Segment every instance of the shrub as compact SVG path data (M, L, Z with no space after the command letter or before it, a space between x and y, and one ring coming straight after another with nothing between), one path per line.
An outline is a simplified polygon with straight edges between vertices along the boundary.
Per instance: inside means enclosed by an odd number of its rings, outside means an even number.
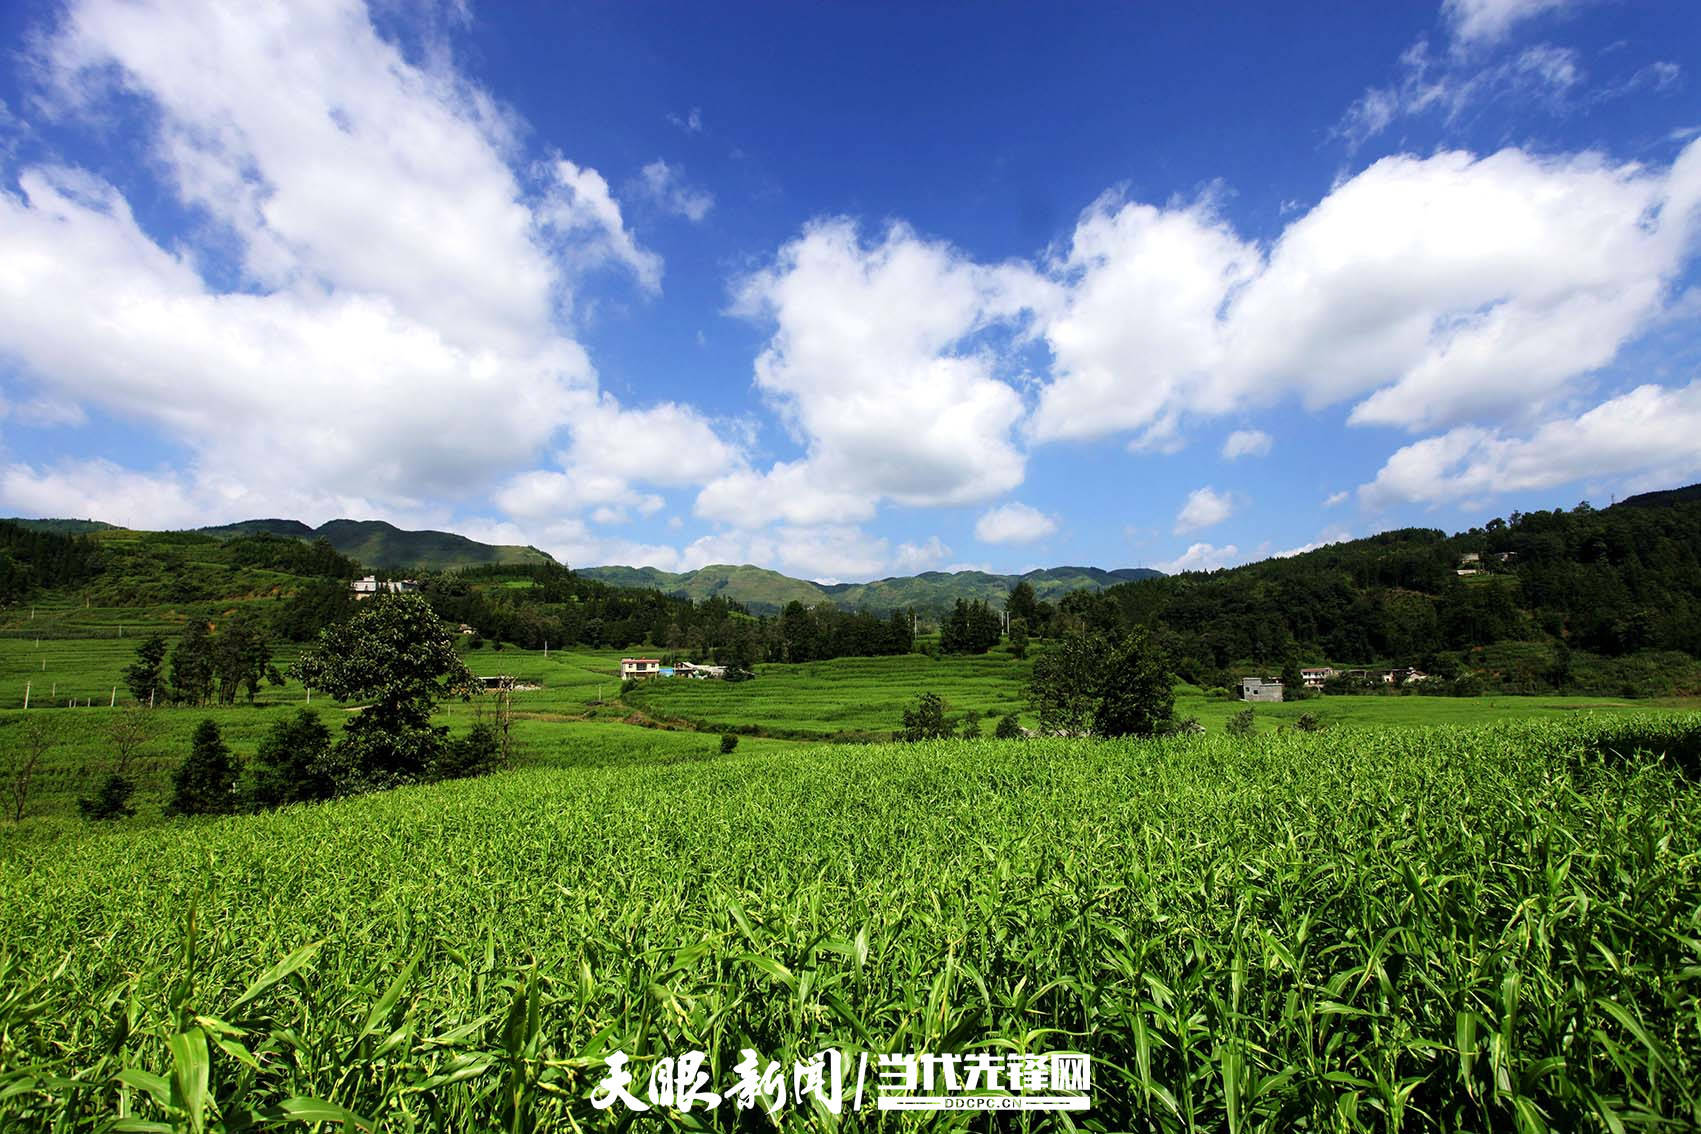
M346 790L348 785L340 784L330 761L331 732L314 711L303 709L291 719L277 721L260 743L251 764L252 778L249 791L251 800L256 807L274 807L294 803L326 800Z
M962 739L979 739L983 735L978 715L970 714L963 719L959 734Z
M1175 735L1203 735L1206 731L1204 725L1195 717L1188 717L1173 722L1170 732Z
M1013 712L1003 716L996 727L994 733L994 737L1000 740L1021 739L1025 736L1018 720L1017 714Z
M240 765L223 741L216 721L204 719L193 734L190 754L173 776L173 796L166 809L166 815L226 814L237 809L239 797L236 791Z
M1254 709L1250 706L1230 716L1225 728L1228 734L1237 737L1250 735L1254 731L1255 723Z
M1317 732L1322 730L1324 726L1322 721L1314 712L1304 712L1294 721L1294 727L1300 731L1309 732Z
M84 818L92 820L114 820L133 816L136 812L128 803L135 790L134 782L121 775L115 773L108 776L96 796L79 798L78 806Z
M909 742L949 738L952 734L951 725L945 720L943 700L936 694L930 692L922 694L915 709L907 709L903 711L902 728L896 739Z
M432 766L431 773L433 779L466 778L485 774L500 767L500 744L496 728L488 722L478 721L465 735L449 740Z
M736 734L730 733L725 733L720 737L719 752L723 755L730 754L734 752L737 747L739 742L739 738Z

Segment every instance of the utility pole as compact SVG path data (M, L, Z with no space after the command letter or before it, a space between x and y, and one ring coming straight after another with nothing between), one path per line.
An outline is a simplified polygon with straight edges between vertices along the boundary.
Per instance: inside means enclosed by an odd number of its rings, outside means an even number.
M26 689L23 708L27 710L29 706L31 685L31 682L26 682Z
M112 688L111 699L109 703L109 708L115 708L116 702L116 688L115 684Z

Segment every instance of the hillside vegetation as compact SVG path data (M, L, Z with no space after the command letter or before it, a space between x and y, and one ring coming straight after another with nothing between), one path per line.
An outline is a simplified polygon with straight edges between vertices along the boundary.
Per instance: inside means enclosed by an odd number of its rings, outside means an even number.
M1085 567L1039 569L1022 574L995 574L979 571L929 572L862 583L821 584L755 566L712 565L686 572L672 573L649 567L600 566L578 569L581 575L623 587L649 587L695 599L721 597L734 601L754 612L775 613L794 600L810 606L826 602L846 610L913 610L938 615L960 600L1001 604L1013 585L1026 580L1041 600L1054 600L1076 589L1098 590L1124 582L1161 576L1160 572L1143 568L1108 570Z

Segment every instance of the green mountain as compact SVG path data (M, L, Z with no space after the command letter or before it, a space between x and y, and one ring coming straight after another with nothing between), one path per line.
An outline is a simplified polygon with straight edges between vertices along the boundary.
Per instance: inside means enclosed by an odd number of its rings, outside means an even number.
M810 605L829 602L842 609L890 610L915 608L926 611L946 610L959 599L982 600L999 606L1017 581L1028 580L1040 601L1054 601L1074 590L1099 590L1125 582L1160 576L1160 572L1144 568L1110 570L1082 567L1064 567L1036 570L1018 576L977 571L925 572L915 576L893 577L865 583L819 584L751 565L713 565L680 574L646 567L609 566L578 569L578 575L620 587L651 588L700 600L718 595L743 604L754 612L775 612L793 600Z
M406 531L384 521L331 520L315 529L297 520L275 519L249 520L231 524L197 529L200 533L223 539L262 534L309 540L326 539L336 551L371 569L423 569L441 571L464 567L497 564L545 564L555 562L548 554L530 546L484 544L454 533L431 530Z
M315 530L315 538L326 538L337 551L369 567L380 568L412 567L435 570L486 564L546 564L555 562L551 556L535 547L511 545L489 545L452 533L431 530L405 531L383 521L359 521L339 519L327 522Z
M39 519L14 517L0 520L0 522L10 523L29 530L69 535L87 534L95 531L115 530L115 526L104 522L84 519Z

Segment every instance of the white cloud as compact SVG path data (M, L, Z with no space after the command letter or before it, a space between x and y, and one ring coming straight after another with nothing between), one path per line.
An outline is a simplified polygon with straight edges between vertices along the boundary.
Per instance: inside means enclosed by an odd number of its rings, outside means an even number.
M1675 390L1648 384L1602 403L1578 417L1549 421L1523 439L1505 436L1499 431L1469 425L1407 445L1391 456L1372 482L1358 489L1365 505L1376 508L1402 503L1436 503L1483 498L1502 493L1546 489L1587 478L1633 479L1639 487L1666 486L1694 479L1701 471L1701 380Z
M1323 507L1328 508L1333 508L1347 501L1351 497L1352 493L1347 490L1342 490L1329 495L1323 502Z
M1023 413L1022 399L1000 376L1001 355L989 339L1050 288L1026 266L977 266L946 245L924 240L900 224L867 246L848 220L813 223L766 268L741 282L734 311L775 325L774 334L756 362L756 383L807 453L800 459L775 463L767 472L737 473L707 486L696 501L699 515L721 522L753 528L778 518L800 525L865 519L884 501L910 506L961 505L994 498L1022 481L1025 461L1010 434Z
M1401 118L1434 115L1450 126L1491 104L1502 103L1538 108L1559 116L1579 107L1586 75L1578 51L1549 44L1532 45L1514 54L1486 61L1457 53L1433 55L1426 40L1419 40L1401 54L1395 79L1390 85L1369 88L1347 111L1333 132L1355 147L1382 133ZM1630 92L1626 86L1610 97Z
M1084 215L1060 271L1069 288L1064 304L1037 316L1057 361L1031 421L1039 440L1097 437L1125 430L1144 440L1174 438L1187 417L1243 412L1295 394L1311 409L1354 400L1352 422L1429 429L1485 418L1528 419L1544 413L1660 315L1673 282L1694 253L1695 203L1701 196L1701 143L1692 143L1669 169L1611 164L1594 153L1542 159L1512 148L1483 158L1457 152L1385 158L1339 185L1319 204L1290 223L1267 253L1239 238L1204 206L1096 205Z
M1166 562L1154 564L1154 568L1166 574L1175 574L1187 571L1211 571L1238 563L1241 559L1239 549L1234 545L1216 546L1203 542L1192 543L1179 557Z
M1444 0L1443 12L1456 39L1465 45L1487 45L1504 38L1514 25L1543 13L1575 6L1578 0Z
M936 536L931 536L923 544L902 543L897 547L893 560L894 566L903 572L912 573L935 569L938 565L947 561L952 554L951 549Z
M555 184L538 211L540 220L552 234L565 238L581 271L612 261L629 267L645 291L659 292L662 272L661 257L638 246L632 233L626 228L619 205L612 197L606 180L594 170L582 168L561 158L552 165Z
M1207 485L1192 492L1179 512L1174 527L1175 532L1180 533L1198 530L1221 523L1233 514L1234 504L1232 497L1226 493L1218 493Z
M1059 529L1056 518L1017 501L991 509L980 516L975 525L974 532L977 539L986 543L1029 543L1053 534Z
M689 134L698 134L703 132L703 124L700 107L692 107L684 117L669 113L666 118L670 123Z
M1330 545L1347 541L1353 538L1350 532L1343 529L1339 529L1326 533L1317 540L1306 544L1270 553L1269 558L1289 558L1325 547Z
M644 193L663 210L686 218L693 222L700 222L714 206L714 196L708 192L689 185L684 181L680 170L660 158L642 167L641 183Z
M57 495L67 507L135 518L135 501L170 490L158 516L207 522L264 514L421 516L478 496L524 467L577 420L598 430L571 447L602 459L604 438L659 433L679 442L662 475L711 474L731 464L728 448L680 406L641 411L636 424L596 388L596 375L582 347L560 328L584 271L606 260L623 264L650 290L659 285L661 261L634 241L601 175L561 158L522 177L515 122L439 55L417 66L376 33L363 6L351 0L316 0L232 18L209 5L80 0L40 47L49 111L70 125L101 121L118 95L142 100L151 111L145 164L201 223L169 244L145 231L119 188L82 169L35 164L16 171L16 191L0 193L0 346L37 397L20 401L71 422L87 407L152 430L188 453L172 478L85 461L10 471L7 506L41 511ZM541 494L642 511L648 500L623 485L580 484L569 493L542 477L510 493L523 505Z
M1263 456L1269 454L1274 440L1267 432L1255 430L1236 430L1227 437L1222 448L1222 457L1232 460L1244 456Z

